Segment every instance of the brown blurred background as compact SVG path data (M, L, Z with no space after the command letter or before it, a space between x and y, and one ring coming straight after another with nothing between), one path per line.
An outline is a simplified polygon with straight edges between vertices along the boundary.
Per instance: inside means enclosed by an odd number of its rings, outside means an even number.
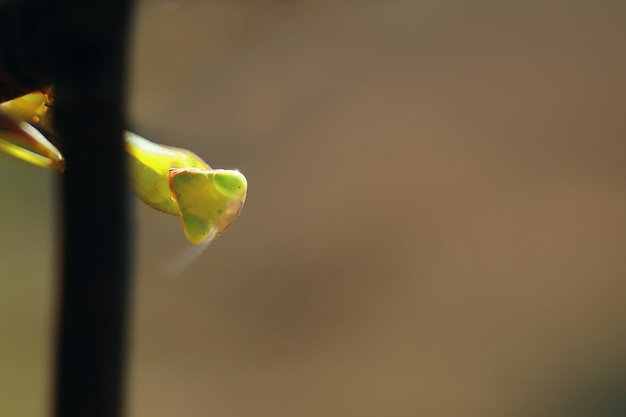
M138 2L132 72L131 120L136 131L160 142L191 148L215 167L240 168L249 178L249 198L239 221L180 276L165 276L162 266L188 248L178 220L137 204L137 259L128 416L308 417L313 416L626 416L626 30L626 3L618 1L309 0L273 1L216 0L146 1ZM0 160L0 226L0 416L48 416L54 282L54 175L2 156Z

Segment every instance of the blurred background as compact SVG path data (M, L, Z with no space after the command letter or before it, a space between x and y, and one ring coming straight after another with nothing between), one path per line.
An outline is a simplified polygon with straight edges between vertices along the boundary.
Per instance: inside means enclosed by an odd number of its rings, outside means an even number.
M128 416L273 416L626 416L626 30L626 3L618 1L315 0L144 0L137 3L133 51L130 107L133 129L157 142L191 148L215 167L238 168L249 177L249 196L240 219L195 262L178 276L166 276L163 268L188 248L178 219L136 204L136 269L129 379ZM0 272L0 416L48 416L54 317L56 180L54 175L3 156L0 160Z

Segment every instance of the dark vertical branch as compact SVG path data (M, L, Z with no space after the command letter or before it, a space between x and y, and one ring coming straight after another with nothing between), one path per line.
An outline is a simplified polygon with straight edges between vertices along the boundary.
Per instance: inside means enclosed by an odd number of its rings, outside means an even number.
M126 84L126 62L131 0L2 0L0 4L0 101L55 84L54 120L57 133L63 139L66 171L62 178L62 235L59 247L62 271L60 283L60 311L55 369L54 417L118 417L123 415L124 367L130 283L131 229L129 213L127 168L123 137Z
M121 0L90 1L74 0L62 2L55 31L56 53L51 70L55 90L54 121L58 135L63 138L67 170L62 178L63 253L62 257L61 308L59 325L54 415L58 417L115 417L123 415L124 367L130 279L130 240L129 197L123 136L126 83L126 51L130 2Z

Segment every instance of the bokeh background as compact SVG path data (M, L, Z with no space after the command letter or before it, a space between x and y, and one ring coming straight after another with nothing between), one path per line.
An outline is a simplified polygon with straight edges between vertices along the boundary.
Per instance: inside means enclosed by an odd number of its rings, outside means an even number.
M136 264L128 406L130 417L349 416L626 416L626 3L620 1L468 0L254 0L138 1L134 39L130 117L135 130L159 142L191 148L216 167L239 168L249 177L249 197L239 221L184 272L172 277L163 268L188 248L177 219L136 204ZM56 181L53 174L0 156L0 416L48 416L54 315Z

